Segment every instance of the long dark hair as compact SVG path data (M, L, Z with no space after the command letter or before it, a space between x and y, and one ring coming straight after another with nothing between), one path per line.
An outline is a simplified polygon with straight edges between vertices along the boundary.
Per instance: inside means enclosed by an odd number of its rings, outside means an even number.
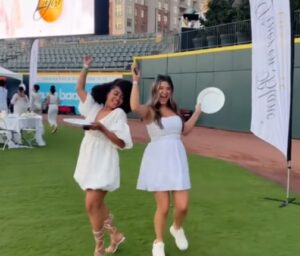
M163 126L161 120L162 116L160 110L161 105L159 101L159 97L158 93L161 82L166 82L170 85L171 91L172 92L169 99L167 103L167 106L174 112L178 115L180 116L177 105L174 100L173 98L174 86L171 77L167 75L164 75L158 74L153 84L151 92L151 98L148 104L149 104L150 108L154 111L154 120L159 126L162 130Z

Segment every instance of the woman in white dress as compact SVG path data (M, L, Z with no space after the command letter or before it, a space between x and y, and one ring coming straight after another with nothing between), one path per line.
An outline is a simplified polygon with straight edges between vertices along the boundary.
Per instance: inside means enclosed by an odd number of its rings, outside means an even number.
M81 72L77 85L77 93L80 100L79 111L91 125L84 126L85 134L81 144L76 169L74 174L74 178L86 195L86 208L96 243L94 256L102 256L105 252L114 253L125 239L124 235L112 224L112 216L104 203L107 192L117 190L120 185L120 175L118 149L128 149L132 147L132 141L129 128L127 124L127 117L125 112L129 112L130 108L129 101L131 89L131 82L126 80L118 79L112 82L102 85L97 85L92 88L91 94L88 94L85 89L86 80L88 69L92 63L92 57L86 56L84 59L84 67ZM103 241L104 231L108 231L110 235L110 245L105 249Z
M11 100L11 104L13 104L13 112L18 115L20 115L27 112L29 107L29 100L26 94L25 95L25 90L23 86L19 86L18 89L17 93L14 94Z
M50 88L50 92L48 96L47 95L47 99L46 103L48 107L48 122L51 127L52 128L51 133L55 133L56 132L58 127L57 123L57 119L59 102L60 102L58 96L54 93L56 93L56 87L53 85L51 85Z
M41 96L39 92L40 86L37 84L36 83L33 87L33 90L30 99L30 107L31 111L37 114L42 114L42 101Z
M165 75L158 75L153 85L150 103L146 105L141 105L138 85L139 77L136 65L132 65L132 75L133 83L130 103L132 111L138 113L146 125L147 130L151 140L147 146L144 153L140 169L138 180L137 189L153 192L156 203L156 211L154 217L154 227L156 237L153 244L152 251L152 256L164 256L164 231L167 219L170 203L171 194L173 195L174 203L174 208L173 223L170 228L170 232L175 239L175 243L180 250L186 250L188 247L188 242L184 233L182 226L188 210L188 191L191 187L190 182L188 163L185 149L181 139L181 135L187 135L195 125L201 113L201 108L197 104L193 114L188 121L184 122L179 113L173 98L174 87L171 78Z

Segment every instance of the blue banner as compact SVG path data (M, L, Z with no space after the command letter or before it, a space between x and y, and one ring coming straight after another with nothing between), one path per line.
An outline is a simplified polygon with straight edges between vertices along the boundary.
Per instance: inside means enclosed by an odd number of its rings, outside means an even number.
M40 93L43 100L45 100L50 91L50 86L53 85L56 87L56 93L60 100L60 105L69 106L74 106L78 115L78 111L79 99L76 92L76 86L78 75L47 75L45 76L39 76L37 82L40 86ZM87 78L86 88L87 92L90 92L92 87L97 84L100 84L112 81L118 78L122 78L122 76L118 74L114 75L105 75L101 76L101 75L94 76L92 75Z

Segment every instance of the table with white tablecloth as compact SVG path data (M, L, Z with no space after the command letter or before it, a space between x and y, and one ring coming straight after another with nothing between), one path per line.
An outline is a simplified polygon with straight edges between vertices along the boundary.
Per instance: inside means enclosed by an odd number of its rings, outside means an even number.
M44 128L43 124L42 117L38 115L32 116L23 116L9 115L2 119L4 119L6 127L2 127L13 132L13 136L12 141L16 144L22 144L22 130L27 129L35 129L35 140L38 146L44 146L46 145L44 140L43 139ZM12 144L8 146L11 147L15 147Z

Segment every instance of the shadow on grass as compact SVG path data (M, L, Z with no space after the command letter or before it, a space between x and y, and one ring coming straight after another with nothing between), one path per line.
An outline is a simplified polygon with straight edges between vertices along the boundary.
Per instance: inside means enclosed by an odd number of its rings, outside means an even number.
M278 206L281 208L288 206L290 204L292 204L300 206L300 203L295 202L296 199L294 198L289 198L284 200L275 198L273 198L266 197L263 199L267 200L279 202L282 203Z

